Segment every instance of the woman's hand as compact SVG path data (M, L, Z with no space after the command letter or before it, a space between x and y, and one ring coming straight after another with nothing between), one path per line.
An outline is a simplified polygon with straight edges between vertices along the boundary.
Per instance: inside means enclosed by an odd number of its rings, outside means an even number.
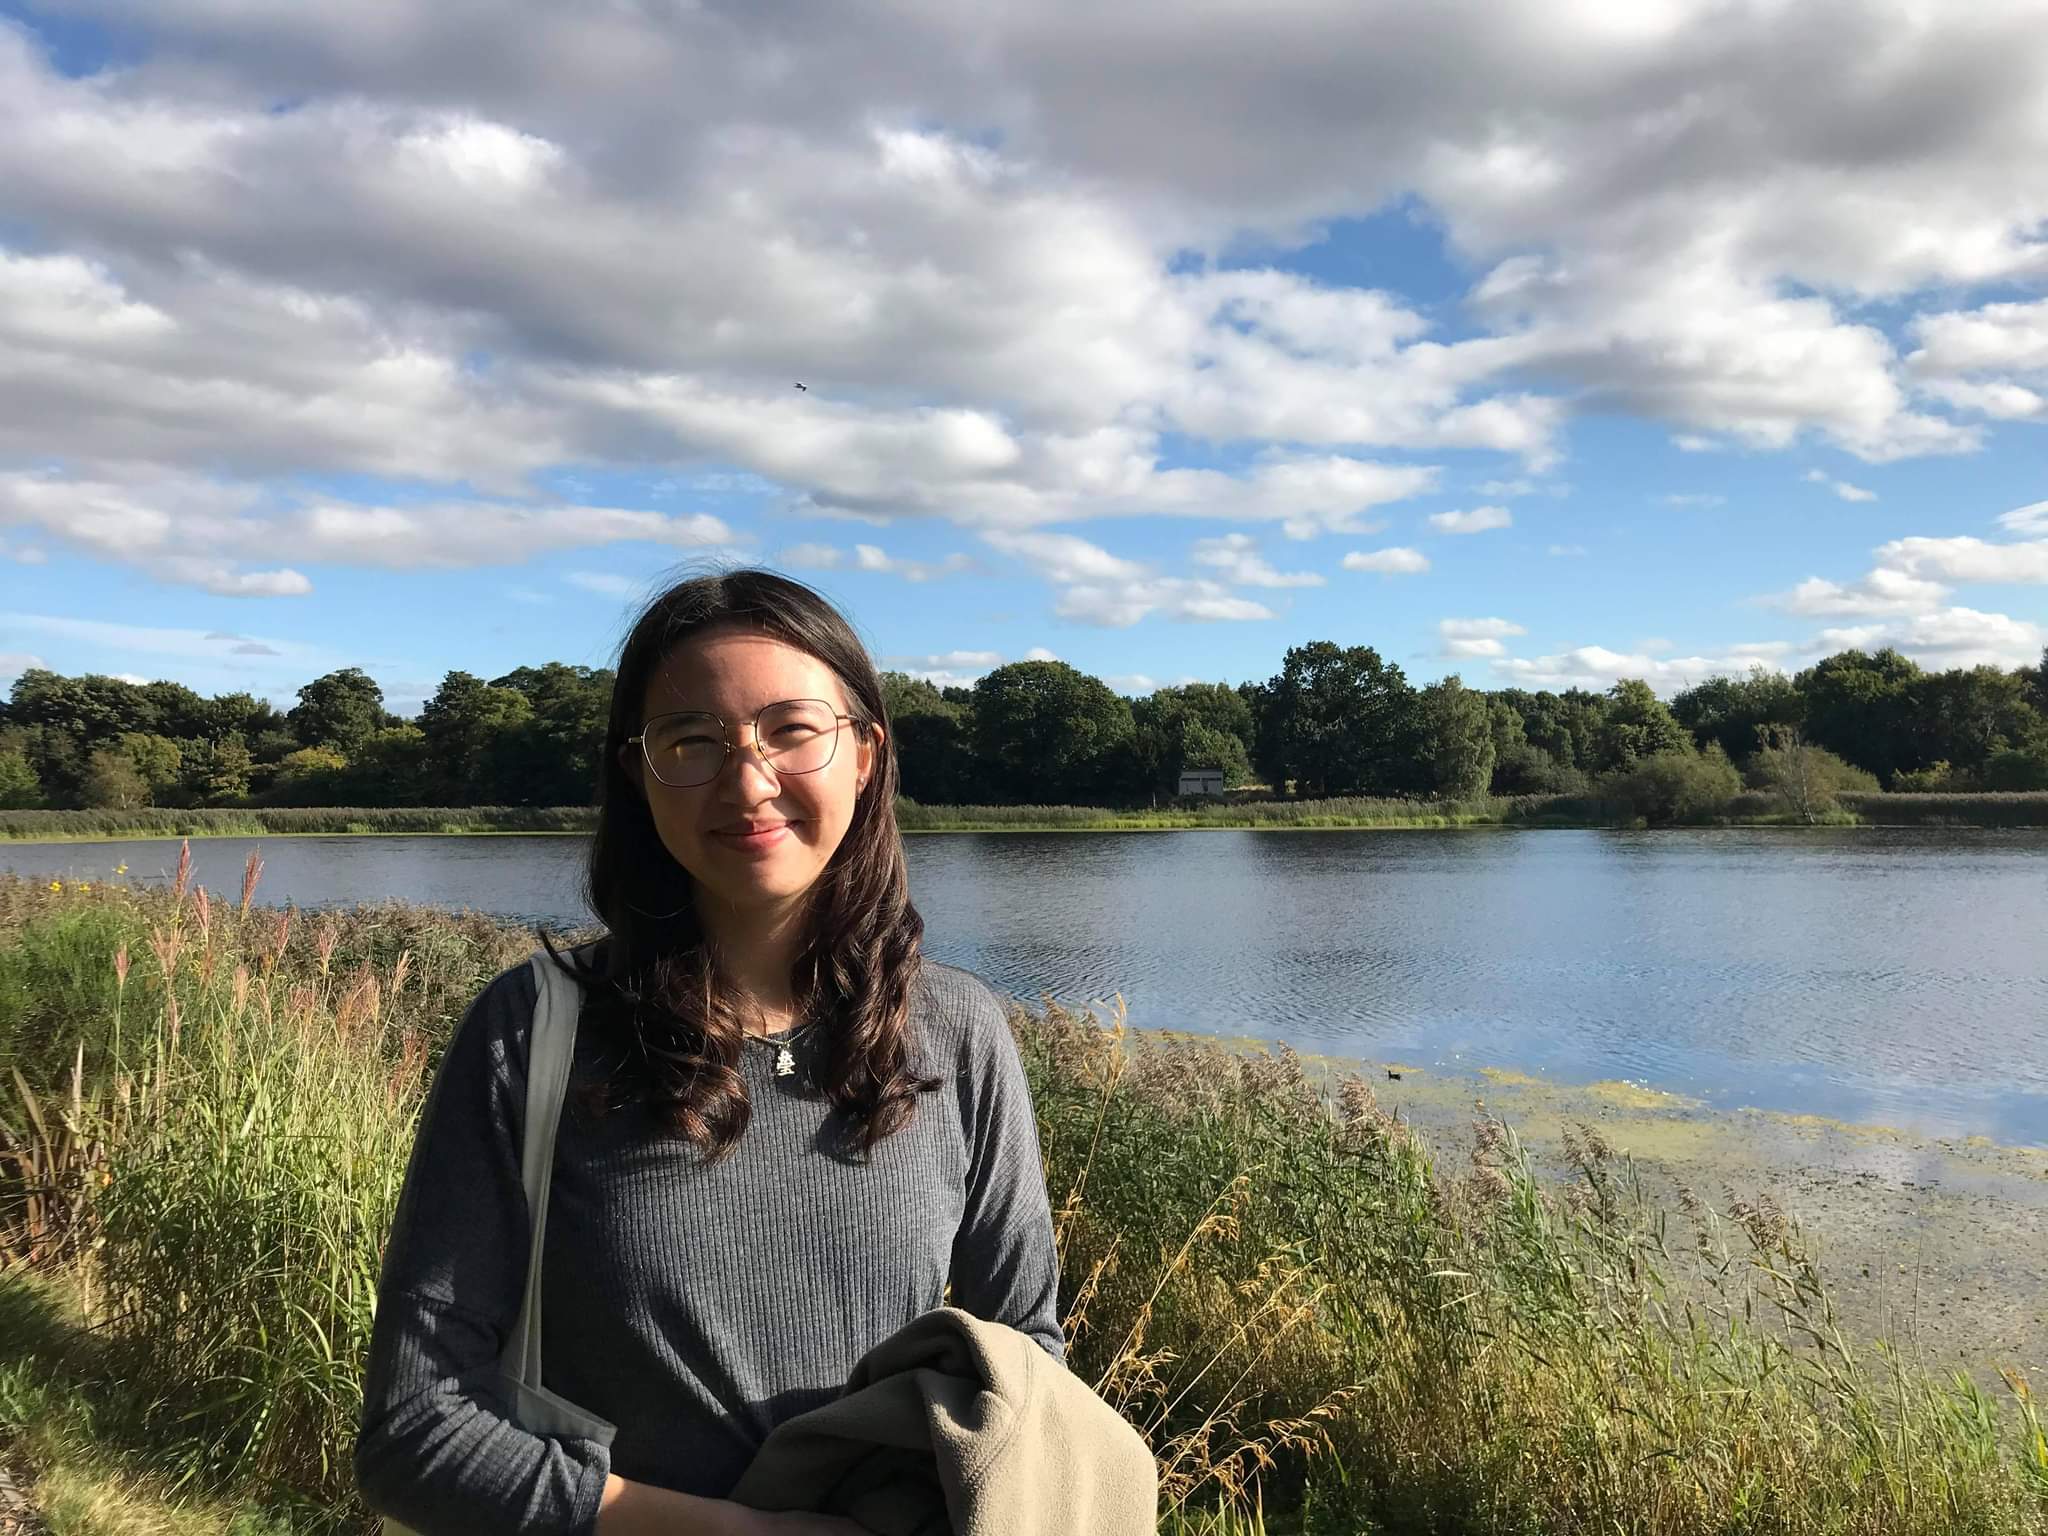
M844 1518L801 1512L763 1512L731 1501L698 1497L620 1478L614 1473L608 1477L597 1522L598 1536L871 1536L864 1527Z
M748 1515L760 1524L748 1524L738 1530L738 1536L870 1536L866 1529L855 1522L841 1517L802 1512L765 1512L748 1510Z

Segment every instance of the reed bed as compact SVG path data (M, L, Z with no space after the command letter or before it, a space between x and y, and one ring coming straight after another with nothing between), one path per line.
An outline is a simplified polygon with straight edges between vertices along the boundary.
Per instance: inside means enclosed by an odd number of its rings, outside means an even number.
M1660 1211L1596 1130L1573 1138L1569 1184L1541 1179L1509 1125L1482 1119L1457 1165L1442 1163L1357 1080L1315 1086L1293 1057L1150 1036L1050 1005L1012 1015L1037 1107L1059 1242L1071 1362L1153 1445L1175 1536L1308 1533L1783 1532L1791 1536L1951 1536L2048 1530L2048 1445L2028 1383L2009 1373L2003 1394L1921 1373L1887 1345L1846 1337L1796 1226L1766 1203ZM47 1514L68 1531L367 1531L347 1471L379 1253L427 1082L452 1022L487 979L531 953L530 932L398 905L306 917L252 906L261 864L252 858L238 902L187 887L187 864L164 890L0 881L0 1443L28 1463Z
M470 834L488 832L549 833L590 833L596 826L595 807L463 806L459 807L322 807L215 809L142 808L131 810L0 810L0 838L22 841L60 841L166 837L342 834Z
M1463 801L1361 797L1291 800L1177 801L1164 807L1131 809L1062 805L929 805L898 798L898 823L905 832L1099 831L1206 829L1414 829L1504 825L1534 828L1628 826L1635 818L1632 806L1596 792L1579 795L1485 796ZM0 811L0 839L49 842L174 837L292 835L365 835L588 834L596 828L595 808L478 806L430 808L308 808ZM1787 812L1773 795L1746 790L1698 819L1704 824L1761 825L2048 826L2048 792L1913 794L1843 792L1836 807L1812 819Z
M2048 827L2048 791L2021 792L1936 793L1847 793L1837 796L1842 806L1863 821L1875 824L1951 827Z
M1216 828L1434 828L1503 824L1534 812L1550 797L1483 797L1469 801L1353 797L1304 800L1185 802L1154 810L1123 810L1069 806L925 806L905 799L898 802L898 820L904 831L1129 830Z

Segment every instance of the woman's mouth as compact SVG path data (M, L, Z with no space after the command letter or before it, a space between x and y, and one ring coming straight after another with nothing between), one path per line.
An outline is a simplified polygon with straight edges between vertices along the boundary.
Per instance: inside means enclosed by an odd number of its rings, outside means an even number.
M716 829L712 835L723 844L741 852L752 853L770 851L792 835L790 821L755 823Z

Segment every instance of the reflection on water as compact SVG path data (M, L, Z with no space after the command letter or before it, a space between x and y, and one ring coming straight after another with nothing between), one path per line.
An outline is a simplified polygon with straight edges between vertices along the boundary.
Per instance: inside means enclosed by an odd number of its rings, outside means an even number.
M935 956L967 966L1012 995L1086 1002L1122 993L1134 1024L1285 1039L1299 1048L1451 1069L1497 1064L1578 1081L1624 1078L1709 1100L2046 1144L2048 1133L2048 832L1912 830L1838 831L1195 833L928 836L909 840L913 887ZM262 899L314 907L394 898L565 922L580 921L577 838L267 838ZM176 841L0 846L0 867L94 878L125 859L133 880L173 868ZM217 891L237 891L250 838L194 841L196 877Z

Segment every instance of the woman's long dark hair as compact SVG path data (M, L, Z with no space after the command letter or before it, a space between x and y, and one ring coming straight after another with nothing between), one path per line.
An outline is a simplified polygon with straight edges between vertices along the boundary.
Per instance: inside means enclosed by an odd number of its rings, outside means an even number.
M798 1019L828 1032L831 1053L821 1089L846 1118L841 1133L865 1153L912 1118L918 1095L940 1085L912 1071L908 1021L924 923L911 902L894 803L899 781L878 673L848 621L820 593L772 571L741 569L683 580L651 601L636 619L619 656L599 771L599 815L584 881L585 900L610 930L587 966L540 935L551 956L586 988L583 1021L606 1035L615 1069L578 1098L600 1111L640 1101L714 1162L729 1153L750 1123L751 1106L739 1068L745 1033L739 1001L697 916L690 877L664 849L646 800L620 764L620 746L639 732L648 683L677 647L711 626L736 626L775 638L822 661L841 681L857 735L875 745L874 762L844 837L809 893L805 933L791 974Z

